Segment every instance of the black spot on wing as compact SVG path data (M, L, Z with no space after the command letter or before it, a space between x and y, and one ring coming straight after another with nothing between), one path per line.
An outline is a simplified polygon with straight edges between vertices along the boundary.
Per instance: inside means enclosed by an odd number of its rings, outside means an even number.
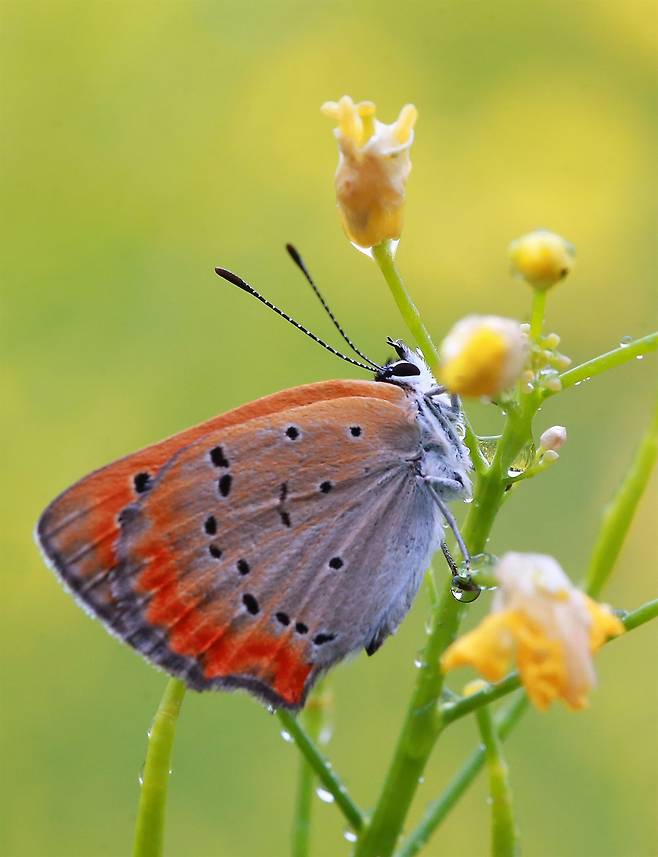
M139 494L144 493L152 487L152 478L150 473L146 472L141 472L134 475L133 482L135 491Z

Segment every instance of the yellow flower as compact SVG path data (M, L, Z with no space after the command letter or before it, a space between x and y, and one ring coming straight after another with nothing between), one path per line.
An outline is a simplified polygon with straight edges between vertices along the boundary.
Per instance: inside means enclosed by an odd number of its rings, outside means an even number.
M490 615L474 630L456 641L443 655L442 666L444 672L463 665L473 665L488 681L499 681L505 674L514 656L526 692L537 708L544 710L556 699L562 699L572 710L586 707L588 694L596 684L592 655L608 639L624 632L624 626L606 605L599 604L574 587L556 560L546 555L507 553L500 561L494 573L500 585L495 595Z
M517 277L524 280L534 288L544 291L566 277L573 267L575 259L575 247L559 235L544 229L538 229L511 242L508 249L512 272Z
M337 102L327 102L321 107L322 112L336 121L337 127L334 132L339 146L339 161L335 177L336 196L348 238L360 247L369 248L387 239L399 239L402 229L402 217L406 181L411 169L410 150L414 137L413 128L417 118L417 108L409 104L403 107L397 120L388 126L375 118L376 106L367 101L356 104L346 94Z
M480 316L472 315L461 320L455 324L441 345L439 377L441 382L452 392L467 396L492 396L509 387L518 379L523 369L528 351L528 338L516 321L495 316Z

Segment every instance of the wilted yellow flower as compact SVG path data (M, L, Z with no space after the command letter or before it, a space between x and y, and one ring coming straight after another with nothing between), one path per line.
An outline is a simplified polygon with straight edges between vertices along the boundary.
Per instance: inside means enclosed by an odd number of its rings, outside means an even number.
M441 344L439 376L441 382L452 392L467 396L492 396L509 387L519 378L525 363L528 351L528 340L519 323L513 320L494 316L481 316L471 315L456 323Z
M494 597L491 612L476 629L456 641L443 655L442 666L445 672L461 665L472 665L489 681L499 681L507 671L510 661L515 658L526 692L537 708L544 710L558 697L572 709L586 707L588 694L596 684L592 656L606 640L624 632L623 625L607 606L595 602L574 586L555 559L546 555L509 553L502 557L494 572L499 587Z
M388 126L375 118L376 107L374 103L366 101L355 104L347 94L337 102L327 102L321 106L322 112L336 121L335 134L339 149L339 161L335 177L336 196L347 235L356 244L364 248L372 247L387 239L397 239L401 236L405 186L411 167L409 151L414 138L413 128L417 118L417 110L411 103L403 107L397 120Z
M573 245L557 234L540 228L511 242L508 251L513 274L527 282L534 288L544 291L566 277L573 267L575 259L575 249Z

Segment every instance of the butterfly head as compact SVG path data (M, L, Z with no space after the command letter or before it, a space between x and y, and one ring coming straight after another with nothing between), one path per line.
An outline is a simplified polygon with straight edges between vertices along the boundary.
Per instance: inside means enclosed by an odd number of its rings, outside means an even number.
M376 380L391 383L411 389L421 395L426 395L437 387L437 383L430 370L420 350L412 350L401 340L396 340L389 338L387 343L392 346L398 355L398 359L391 361L375 374Z

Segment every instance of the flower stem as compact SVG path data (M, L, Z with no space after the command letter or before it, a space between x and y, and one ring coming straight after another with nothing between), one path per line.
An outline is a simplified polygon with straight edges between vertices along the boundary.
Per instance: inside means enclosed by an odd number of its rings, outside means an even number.
M177 679L169 679L150 731L138 810L133 853L134 857L160 857L163 852L166 802L170 771L170 764L178 714L185 694L185 685Z
M300 754L296 804L291 835L291 857L308 857L310 850L311 814L313 799L313 789L315 778L313 769L302 754ZM320 682L316 687L311 695L301 716L305 726L310 740L317 743L325 724L328 711L329 699L329 694L325 687L324 682Z
M371 248L373 257L380 269L388 285L405 324L413 336L433 374L437 375L439 360L438 352L416 306L407 290L403 280L395 264L393 248L393 242L388 239ZM467 419L465 419L465 442L472 456L474 467L477 473L484 468L486 464L479 449L475 435Z
M628 613L621 620L625 627L626 631L630 631L658 617L658 598L650 601L635 610Z
M559 376L563 389L573 386L579 382L614 368L636 358L641 358L648 353L658 348L658 333L653 333L635 340L583 363L564 372ZM554 395L554 391L544 390L544 397Z
M391 764L372 819L356 846L355 857L387 857L392 853L429 756L444 726L437 704L445 680L439 665L440 656L455 638L465 607L455 601L451 593L451 581L448 577L432 613L431 626L416 684ZM489 470L477 475L474 503L470 507L462 532L465 541L472 555L483 552L505 490L508 468L528 438L535 399L527 395L524 408L511 411Z
M438 354L429 333L422 320L419 312L407 290L402 278L395 265L392 241L386 240L372 248L373 257L378 265L389 287L404 321L420 348L432 371L436 372L438 361Z
M361 811L352 800L343 784L328 764L298 720L288 711L279 708L277 715L284 728L293 738L300 751L322 784L334 798L335 802L349 824L355 831L359 831L364 825L364 819Z
M598 595L608 579L620 552L637 506L646 487L658 454L658 400L657 398L651 422L637 450L630 467L616 493L604 510L602 523L592 555L587 576L585 590L594 597Z
M502 750L502 743L494 726L491 711L487 705L477 710L476 717L485 751L485 756L489 773L489 790L492 803L492 828L491 851L492 857L513 857L518 851L518 837L514 819L508 769Z
M435 830L475 779L485 762L485 750L480 745L469 757L438 798L428 806L420 822L396 853L396 857L414 857L426 844ZM515 699L496 722L498 735L503 740L507 737L519 720L526 709L528 701L523 693Z
M548 292L544 290L534 289L533 294L530 325L530 336L534 343L538 343L541 337L544 319L546 302Z
M512 692L520 687L520 677L517 672L513 672L500 681L489 684L475 693L444 705L442 711L444 727L458 719Z
M429 756L443 728L438 702L445 679L439 664L440 656L456 637L465 606L454 600L451 591L451 579L447 578L432 612L431 624L415 686L399 738L371 821L359 838L354 853L356 857L389 857L394 849ZM491 465L488 469L476 473L475 499L469 510L462 531L465 542L472 555L483 552L506 488L509 468L518 453L531 436L531 420L541 400L536 394L523 396L523 404L509 409L506 424ZM394 265L390 246L385 242L372 250L395 297L403 317L425 353L425 346L435 352L428 335L423 347L423 335L426 331Z

